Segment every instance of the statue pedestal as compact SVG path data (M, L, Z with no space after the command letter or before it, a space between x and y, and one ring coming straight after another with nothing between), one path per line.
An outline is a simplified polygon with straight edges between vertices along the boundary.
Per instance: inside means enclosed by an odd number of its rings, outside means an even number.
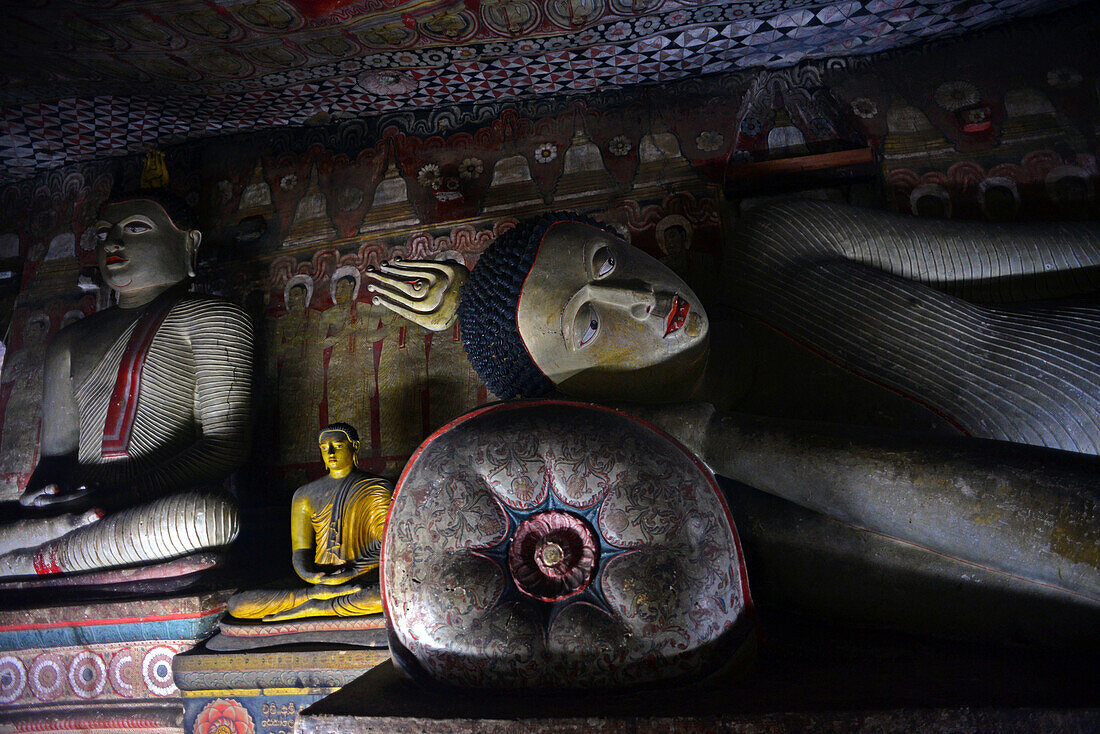
M1100 729L1100 694L1094 685L1095 650L1056 654L848 629L767 614L762 620L766 641L760 648L756 664L738 676L707 680L693 687L674 689L667 686L625 694L571 693L502 695L479 691L453 693L422 688L401 677L389 661L300 713L295 730L298 734L414 732L424 733L569 732L630 732L662 734L672 731L713 732L823 732L898 731L943 732L1001 731L1016 732L1048 731L1087 732Z
M56 599L59 595L72 599L86 598L90 595L101 598L119 598L176 593L201 584L213 570L224 565L223 554L215 552L201 552L171 560L134 566L79 573L48 575L37 577L21 577L0 581L0 593L21 595L31 599Z
M206 592L164 598L85 603L70 603L0 610L0 730L86 731L183 732L183 705L172 675L172 659L178 653L189 649L211 634L224 610L229 591Z
M219 632L207 642L206 649L217 652L229 652L260 649L283 645L303 643L315 643L328 646L337 644L385 650L388 646L385 619L382 614L357 617L296 619L269 623L238 620L231 617L224 618L219 625Z
M181 691L184 703L184 721L187 731L196 734L214 734L223 723L228 725L228 731L249 731L258 734L290 733L293 729L296 715L310 704L338 689L389 658L388 648L333 650L330 644L326 650L314 644L310 650L301 645L243 652L216 652L203 645L175 658L173 665L175 680Z

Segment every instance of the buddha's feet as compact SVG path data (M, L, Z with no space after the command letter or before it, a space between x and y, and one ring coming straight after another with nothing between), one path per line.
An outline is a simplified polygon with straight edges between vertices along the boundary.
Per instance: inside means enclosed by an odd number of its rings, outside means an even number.
M21 548L0 555L0 577L70 573L137 565L174 558L227 545L236 537L239 527L238 511L234 502L224 495L197 491L181 493L122 511L71 531L61 537L30 547Z
M47 518L17 520L0 526L0 555L21 548L31 548L61 537L79 528L92 524L104 516L100 510L89 510L82 513L69 513Z

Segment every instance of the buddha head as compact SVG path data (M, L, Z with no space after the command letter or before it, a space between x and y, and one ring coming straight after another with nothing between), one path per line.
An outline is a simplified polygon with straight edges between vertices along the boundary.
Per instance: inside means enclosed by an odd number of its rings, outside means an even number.
M502 398L543 395L555 386L565 393L584 398L631 400L682 400L690 396L705 369L709 322L697 297L683 281L663 264L627 243L584 216L556 213L524 224L503 235L481 257L463 290L459 313L464 344L471 363L495 394Z
M23 347L32 347L37 346L45 342L50 325L49 317L43 313L39 312L28 317L25 323L23 334Z
M314 284L311 277L304 274L296 274L287 281L284 288L284 302L289 312L294 313L304 314L312 300Z
M360 445L359 437L356 429L347 423L332 423L321 430L318 437L318 442L322 460L325 464L331 477L339 479L348 475L355 466L355 458Z
M111 197L100 210L98 220L94 226L97 263L105 282L121 294L131 294L172 285L194 276L193 263L201 238L193 212L182 200L162 190L142 190L137 192Z
M331 296L334 304L345 307L357 298L360 284L360 273L354 266L345 266L338 267L332 277Z

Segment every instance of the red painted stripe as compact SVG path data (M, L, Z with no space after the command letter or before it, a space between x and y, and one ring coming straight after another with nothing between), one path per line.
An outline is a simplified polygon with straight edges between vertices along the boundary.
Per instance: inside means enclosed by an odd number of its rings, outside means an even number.
M56 622L47 622L31 624L0 625L0 632L13 631L24 631L42 629L68 627L84 627L115 624L129 624L187 619L198 619L215 614L220 614L227 609L227 604L221 604L200 612L187 612L171 614L133 617L134 618L111 618L99 620L80 620Z
M63 572L57 561L53 546L48 547L49 557L45 556L43 551L39 551L34 554L32 562L36 575L49 575Z
M139 397L144 364L152 341L175 301L171 298L164 298L144 315L131 335L120 363L114 388L112 392L104 425L101 452L102 458L115 458L126 457L130 440Z
M380 399L379 373L381 356L383 347L383 340L376 340L372 345L374 388L370 396L371 426L370 424L372 457L377 458L381 451Z

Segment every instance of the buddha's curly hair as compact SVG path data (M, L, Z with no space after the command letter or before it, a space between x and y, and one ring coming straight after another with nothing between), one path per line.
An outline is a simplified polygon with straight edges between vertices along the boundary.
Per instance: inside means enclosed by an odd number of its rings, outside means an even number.
M165 189L156 188L141 189L112 193L101 207L101 209L111 204L134 200L148 200L160 205L176 227L182 231L187 231L199 228L199 222L194 210L185 200Z
M463 344L470 362L480 377L497 397L504 399L519 397L536 397L550 392L555 386L539 369L530 356L519 334L516 316L520 292L536 258L543 235L552 225L563 222L578 222L611 232L607 227L586 216L571 212L550 212L537 218L526 220L494 241L481 255L462 291L458 314Z
M359 435L356 428L347 423L339 422L335 422L327 425L318 433L318 442L325 432L334 431L339 431L344 433L352 443L360 441Z

